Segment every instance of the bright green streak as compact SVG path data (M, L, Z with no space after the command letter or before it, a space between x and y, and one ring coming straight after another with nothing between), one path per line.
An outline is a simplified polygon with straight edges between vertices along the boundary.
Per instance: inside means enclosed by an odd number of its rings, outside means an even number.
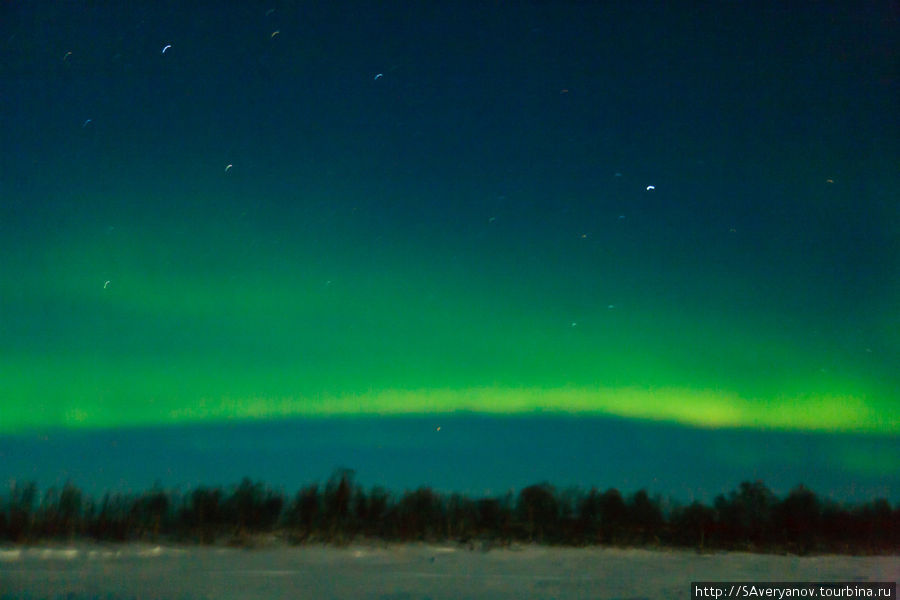
M897 423L881 421L864 400L856 397L819 395L780 398L775 402L743 398L719 391L666 388L521 388L501 387L422 389L405 390L389 389L340 393L318 392L305 395L289 395L290 382L279 381L276 373L222 377L220 370L199 371L193 380L185 380L179 371L119 364L100 381L82 374L97 372L96 367L77 363L66 366L46 365L46 372L69 382L66 400L44 406L39 414L27 400L59 387L34 381L13 393L10 407L21 407L5 414L7 429L47 426L88 427L245 418L266 418L296 415L313 416L370 414L406 414L472 411L499 414L525 413L533 411L606 414L654 420L665 420L706 427L749 427L820 430L895 431ZM298 379L293 387L303 387Z
M325 248L319 243L290 242L276 248L221 247L230 238L220 225L183 234L142 238L128 232L123 245L82 235L45 246L39 259L21 257L0 278L6 320L0 352L0 432L47 427L97 427L288 416L436 413L466 411L507 414L539 411L607 414L704 426L899 432L895 378L877 355L848 353L781 331L765 313L735 315L729 321L711 320L702 307L652 306L623 290L609 290L619 304L611 310L605 298L575 302L555 287L552 273L537 273L531 281L502 280L503 264L481 269L478 257L463 257L462 268L414 247L393 246L373 259L367 243ZM350 241L358 233L349 228L339 234Z

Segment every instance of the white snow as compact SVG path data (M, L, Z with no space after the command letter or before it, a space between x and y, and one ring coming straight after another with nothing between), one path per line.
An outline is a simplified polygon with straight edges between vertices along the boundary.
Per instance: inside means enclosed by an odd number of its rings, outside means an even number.
M376 600L407 598L498 600L528 598L606 599L689 598L689 582L702 580L783 581L896 581L900 573L898 556L856 557L826 555L809 557L731 553L700 554L690 551L599 548L564 548L522 545L486 551L445 544L386 545L373 543L340 548L321 546L278 546L255 549L161 545L81 546L58 548L0 548L0 591L37 597L76 594L105 597L110 594L131 597L191 598L213 597L225 600L244 598L295 598L301 589L308 598L358 598Z

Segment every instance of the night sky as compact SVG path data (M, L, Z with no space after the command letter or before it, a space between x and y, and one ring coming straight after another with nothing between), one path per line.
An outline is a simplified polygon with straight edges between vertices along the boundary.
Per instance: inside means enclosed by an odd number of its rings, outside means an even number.
M301 451L289 432L320 431L302 446L308 477L346 464L374 483L480 489L560 478L698 495L732 485L741 473L793 486L805 474L826 494L898 496L900 441L900 13L893 2L785 3L543 2L5 2L0 5L0 453L0 478L77 479L87 485L171 483L252 475L298 484L285 471L244 472L276 455L287 461ZM174 472L157 459L110 466L117 444L172 445L182 434L211 442ZM405 452L439 457L447 477L384 451L411 434ZM208 460L233 443L246 452L233 471L210 469ZM596 469L623 454L607 480ZM567 447L593 449L581 463ZM526 443L548 452L519 452Z

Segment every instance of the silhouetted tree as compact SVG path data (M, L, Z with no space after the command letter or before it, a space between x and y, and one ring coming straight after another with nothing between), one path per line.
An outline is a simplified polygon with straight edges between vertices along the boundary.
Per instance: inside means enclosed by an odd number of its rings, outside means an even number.
M363 528L366 535L372 536L385 537L389 535L389 532L386 521L391 510L391 496L385 489L379 486L376 486L371 489L367 499L367 525Z
M658 501L651 500L645 490L640 490L632 495L627 505L628 525L633 541L641 543L658 542L664 521Z
M813 549L821 530L821 505L814 493L801 485L793 489L787 497L776 505L773 512L774 527L779 533L783 543L793 550L806 553Z
M350 502L353 489L354 472L349 469L338 469L330 478L325 489L323 499L323 517L327 531L327 536L329 540L343 541L349 527L351 517Z
M475 534L480 538L488 538L493 541L505 543L514 538L513 524L514 516L512 492L500 497L484 498L475 501L476 511L476 521Z
M882 498L859 506L854 510L854 518L858 532L857 541L872 550L882 550L888 547L888 541L894 536L891 530L892 520L892 513L888 501Z
M620 543L623 539L624 531L627 525L628 511L624 501L619 491L614 488L610 488L601 495L599 499L600 515L600 535L602 543Z
M58 499L59 495L58 491L55 487L51 487L44 491L43 497L39 503L33 521L33 532L36 537L49 538L55 538L59 536L58 509Z
M298 491L286 514L286 522L292 530L295 541L304 541L313 536L319 525L320 507L320 497L317 484L311 484Z
M401 499L398 508L399 532L400 538L406 540L427 539L434 539L440 534L443 521L443 510L441 498L429 488L423 487L414 491L405 493Z
M169 496L157 486L140 496L135 502L132 508L138 538L148 534L152 538L158 537L163 529L167 524L166 520L169 516L169 511L171 504Z
M199 487L190 494L188 504L182 512L182 520L189 530L204 544L209 544L214 542L220 529L222 513L222 500L223 494L220 488Z
M58 510L61 528L64 535L70 538L74 536L81 521L83 501L83 494L76 486L67 481L60 494Z
M827 502L822 510L822 534L831 549L837 551L848 551L857 536L856 525L854 517L850 510L844 506L833 502Z
M695 501L687 507L675 511L671 520L673 542L679 545L694 546L701 550L705 547L714 528L716 515L715 510L699 502Z
M30 535L32 529L34 512L38 493L36 484L32 482L23 483L15 482L12 487L10 495L9 512L9 518L7 527L9 538L14 541L22 541Z
M70 483L66 483L61 492L54 487L46 490L39 509L35 515L34 528L36 533L41 537L54 538L70 538L74 536L81 521L82 497L80 490Z
M558 532L559 507L554 488L546 482L524 488L520 493L517 508L517 518L524 528L527 539L532 540L543 541L547 533L554 534Z
M234 533L239 536L244 536L248 534L271 531L279 519L284 504L284 500L281 494L267 488L261 482L255 483L248 478L244 478L231 495L224 503L223 509L234 527Z
M896 554L898 549L900 549L900 502L895 507L891 514L891 519L888 538L888 551L892 551Z
M491 543L519 540L574 544L591 543L667 543L703 547L770 549L805 552L818 551L895 553L900 551L900 504L892 508L885 498L854 506L819 500L813 492L800 485L779 501L761 482L743 482L734 492L716 497L713 508L698 502L665 513L662 501L641 489L625 501L616 489L583 491L570 487L560 494L546 482L498 497L471 499L459 494L445 496L425 486L396 498L382 488L374 487L368 492L353 483L353 471L337 470L321 493L317 484L301 488L284 511L284 495L246 477L226 495L221 488L199 487L182 495L165 492L158 486L140 495L105 494L99 503L68 482L61 490L50 488L40 497L35 483L13 484L8 497L0 497L0 539L29 543L48 538L69 538L83 533L103 541L122 541L168 535L210 544L223 535L237 535L240 541L252 540L253 534L272 531L280 524L294 542L310 539L344 543L361 534L388 540L481 540L487 548Z
M776 502L775 495L760 481L754 482L742 482L737 491L731 492L727 498L721 495L716 498L715 505L719 524L724 542L729 546L749 544L758 547L771 538L772 524L772 510Z
M109 541L125 541L133 538L137 532L137 526L134 509L135 500L131 497L121 494L114 494L106 493L93 521L87 524L88 531L95 539Z
M602 511L601 495L596 488L592 488L580 501L578 508L578 514L577 537L582 543L594 544L600 542L600 527Z
M580 508L584 495L583 491L576 487L568 487L557 496L558 506L558 529L556 534L558 542L568 544L579 544L583 543L583 534L582 534L579 520Z
M466 542L477 533L478 513L476 503L458 493L453 493L447 501L446 515L447 521L446 529L448 538Z

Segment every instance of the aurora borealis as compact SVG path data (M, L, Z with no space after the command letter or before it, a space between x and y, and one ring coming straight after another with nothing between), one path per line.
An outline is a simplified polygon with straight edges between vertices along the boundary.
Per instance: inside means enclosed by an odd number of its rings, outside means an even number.
M877 3L841 14L821 7L774 10L723 4L707 16L656 5L433 3L291 3L186 9L169 2L86 8L75 3L6 3L0 9L5 62L0 68L0 379L0 433L185 426L291 418L428 416L449 414L610 416L703 428L895 437L900 431L900 248L897 41Z
M8 431L30 426L114 426L222 418L302 415L422 413L460 410L505 413L543 411L592 412L711 426L738 426L894 432L889 369L862 346L879 340L860 340L855 347L824 348L776 327L777 321L751 306L711 312L725 294L742 303L739 283L722 281L723 290L678 290L656 282L645 283L661 298L658 309L640 295L646 291L620 263L606 267L631 284L605 283L603 274L593 279L585 263L576 273L558 257L539 256L547 274L515 275L517 257L529 261L527 244L516 250L475 251L457 258L432 250L388 249L375 259L378 241L360 231L340 231L337 237L370 247L345 250L275 239L253 248L253 236L265 239L262 231L225 231L224 223L169 232L163 224L153 225L155 240L142 240L137 225L117 220L114 229L47 243L38 257L26 256L17 281L6 281L11 319L6 331L21 349L6 358L9 372L16 373L3 423ZM609 241L579 249L577 239L570 244L576 261L587 263L582 254L600 254ZM818 336L846 334L846 323L823 323L833 330ZM675 278L661 268L652 278ZM474 240L475 245L500 246L504 243Z

